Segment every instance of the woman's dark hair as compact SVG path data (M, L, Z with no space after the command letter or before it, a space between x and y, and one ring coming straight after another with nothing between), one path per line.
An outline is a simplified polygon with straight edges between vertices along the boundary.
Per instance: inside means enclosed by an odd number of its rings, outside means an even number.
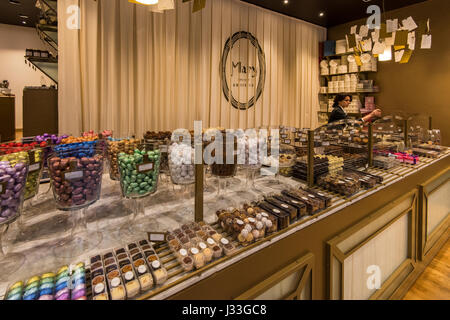
M335 97L334 101L333 108L337 108L338 107L340 102L344 101L347 97L349 97L351 102L352 102L352 95L346 94L339 94Z

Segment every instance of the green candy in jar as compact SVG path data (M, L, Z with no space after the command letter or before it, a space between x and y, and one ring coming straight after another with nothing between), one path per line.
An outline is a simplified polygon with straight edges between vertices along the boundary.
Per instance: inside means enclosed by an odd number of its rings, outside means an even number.
M38 193L43 164L43 153L41 149L36 149L38 150L33 150L28 153L29 161L29 170L26 183L24 199L27 200L33 198Z
M136 149L133 154L120 153L118 159L122 192L125 197L130 198L135 198L144 197L156 191L159 174L160 154L159 150L155 151L148 151Z

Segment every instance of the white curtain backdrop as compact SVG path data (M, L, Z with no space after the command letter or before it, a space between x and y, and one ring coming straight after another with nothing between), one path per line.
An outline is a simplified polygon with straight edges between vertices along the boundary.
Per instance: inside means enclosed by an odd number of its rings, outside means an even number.
M113 129L116 135L141 134L147 130L173 130L177 128L193 129L193 120L203 120L203 127L246 128L282 125L300 127L315 127L317 123L319 81L318 68L319 42L325 40L327 29L234 0L206 0L206 9L192 14L192 2L184 3L177 1L175 10L168 10L163 13L151 13L144 5L134 5L125 0L58 0L59 30L59 80L60 132L78 134L84 130ZM223 94L220 72L220 62L224 46L228 38L238 31L248 31L256 37L264 51L266 63L266 80L263 93L254 107L240 111L232 107ZM81 30L71 30L65 25L69 15L66 9L71 5L79 5L81 9ZM256 60L256 54L249 52L248 59Z

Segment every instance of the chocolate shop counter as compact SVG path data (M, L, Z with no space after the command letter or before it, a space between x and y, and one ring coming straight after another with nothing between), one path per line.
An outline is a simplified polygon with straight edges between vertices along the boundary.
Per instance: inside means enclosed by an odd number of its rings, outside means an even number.
M17 255L17 270L11 274L0 274L0 295L2 299L13 298L75 300L138 299L400 299L449 237L450 187L450 158L448 150L435 159L425 158L417 165L402 164L392 169L369 168L366 172L374 177L382 177L383 181L347 196L316 187L310 188L303 182L294 178L262 176L252 181L240 173L232 178L224 178L215 183L215 178L208 178L204 184L203 221L195 223L195 203L192 187L172 185L162 177L157 190L151 197L124 200L119 182L104 178L99 200L81 213L58 210L47 185L43 185L35 199L25 203L20 226L16 223L10 224L3 240L3 247L8 256ZM71 235L76 248L71 251L62 250L65 239ZM87 226L80 233L73 225ZM140 218L146 224L135 224ZM151 232L151 243L147 231Z

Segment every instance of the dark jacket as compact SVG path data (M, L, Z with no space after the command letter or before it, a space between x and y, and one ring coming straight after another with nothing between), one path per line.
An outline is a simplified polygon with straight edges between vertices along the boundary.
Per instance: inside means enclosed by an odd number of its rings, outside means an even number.
M344 120L348 118L348 115L343 111L341 107L335 107L330 115L328 123L330 123L335 122L340 120Z

